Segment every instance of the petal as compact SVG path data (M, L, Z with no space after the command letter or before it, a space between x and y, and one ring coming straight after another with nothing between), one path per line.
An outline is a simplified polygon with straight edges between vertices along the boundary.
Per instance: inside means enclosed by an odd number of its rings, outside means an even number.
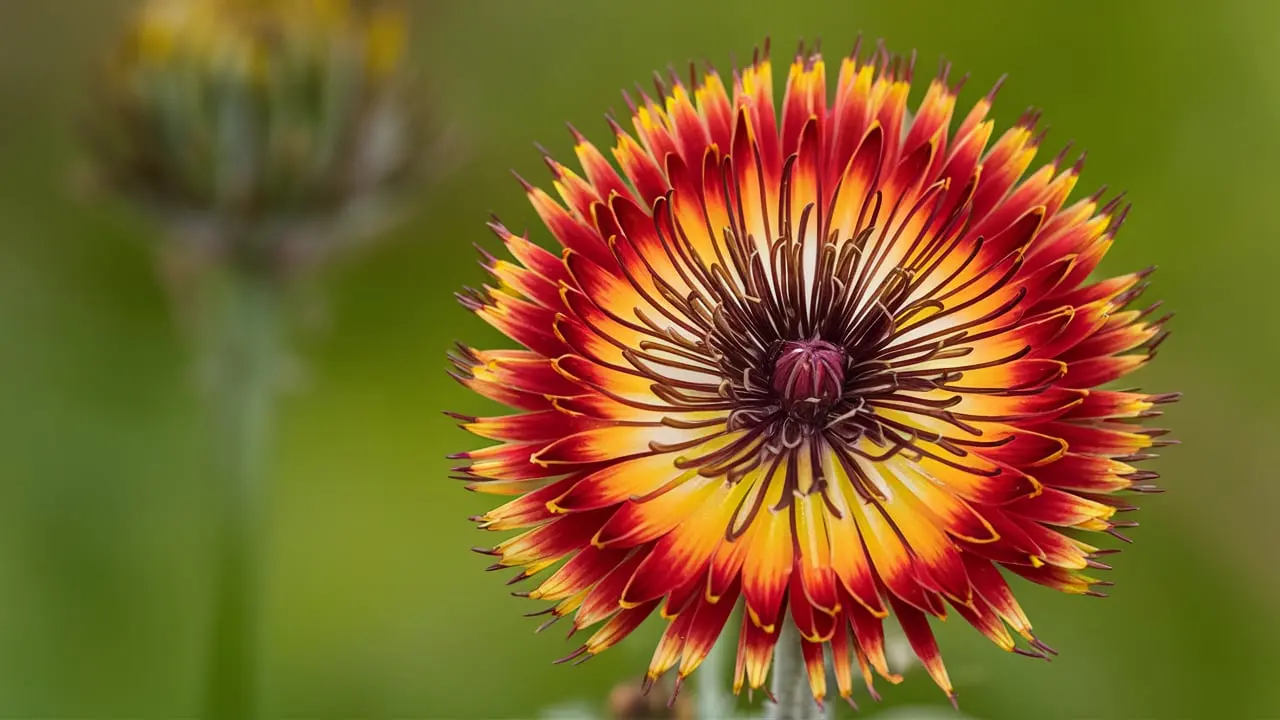
M694 615L694 620L687 630L687 638L685 643L679 672L682 677L691 674L705 659L721 636L723 629L735 607L739 592L739 586L736 582L728 588L722 597L715 601L705 598L697 600L695 608L691 611Z
M847 57L842 60L837 80L831 116L830 165L834 169L844 168L866 133L871 121L868 110L870 94L876 68L869 64L860 64L855 57Z
M1095 579L1081 574L1074 570L1048 565L1038 567L1018 566L1008 566L1009 570L1031 581L1068 594L1099 594L1091 588L1099 582Z
M547 502L547 507L554 512L578 512L617 505L631 498L647 496L674 479L687 475L687 471L675 468L673 454L652 454L611 463L574 482L565 492Z
M587 544L568 561L527 595L532 599L559 601L573 596L596 585L626 557L626 550L603 549Z
M760 627L744 612L739 637L738 651L735 666L734 693L738 694L742 688L744 679L752 690L758 689L764 686L772 661L780 630L776 627L771 630Z
M887 613L878 589L877 577L867 553L858 522L855 518L855 508L862 503L845 469L838 464L833 464L827 472L828 477L834 478L830 490L830 496L835 512L827 517L826 521L832 566L844 590L871 615L883 618Z
M732 513L748 489L744 483L728 484L722 482L720 487L713 489L703 501L701 506L693 509L672 531L658 540L649 556L637 569L623 593L622 602L623 606L633 606L664 596L697 577L702 578L714 551L726 532ZM699 581L699 590L706 584Z
M610 617L620 609L620 601L623 590L635 570L648 554L648 547L642 547L630 551L626 558L619 563L587 593L576 613L573 623L574 630L588 627Z
M999 537L988 521L964 499L950 492L920 470L915 464L899 458L892 458L884 464L894 475L898 489L922 517L929 518L938 528L947 532L950 536L976 543L995 542Z
M897 530L884 508L877 502L855 505L853 514L869 556L877 574L894 596L920 608L930 608L931 604L916 579L916 571L911 550Z
M504 244L519 263L530 271L545 279L553 286L569 278L561 257L532 242L525 236L519 236L512 233L501 223L494 221L488 225Z
M651 499L632 499L622 505L592 540L596 545L627 547L646 543L664 536L682 523L687 522L691 516L724 481L717 479L710 479L697 475L696 471L690 471L669 482L656 492L662 493Z
M611 255L603 239L593 229L572 216L565 208L540 189L525 183L525 190L530 202L543 222L563 247L582 253L597 263L606 264L610 262Z
M660 162L669 154L679 152L671 132L671 123L666 113L661 106L646 94L641 91L640 102L634 107L633 123L636 133L643 143L649 154Z
M525 565L546 559L558 558L586 546L592 537L609 517L610 510L600 511L563 516L498 544L493 551L500 559L500 563L505 566Z
M927 618L925 614L907 604L891 599L895 615L898 619L914 652L933 680L955 703L955 693Z
M677 144L683 157L693 159L700 159L703 152L710 142L710 135L702 116L697 112L692 99L683 84L676 80L666 101L666 110L671 122Z
M1024 497L1033 496L1041 490L1041 484L1025 472L972 454L964 460L972 466L972 470L962 469L931 458L923 458L918 465L924 473L966 500L981 505L1002 505Z
M859 653L860 661L864 659L877 674L888 682L896 684L902 681L902 675L891 672L887 665L886 648L882 620L868 612L859 604L854 603L847 605L847 615ZM874 694L869 676L867 680L868 688Z
M944 532L938 517L911 492L907 490L897 473L891 472L885 475L886 485L890 488L889 499L881 504L891 523L912 553L917 582L961 604L967 604L971 596L971 590L960 554L952 540Z
M653 601L647 604L633 608L621 610L592 635L582 647L588 655L597 655L621 641L637 628L652 612L657 607L657 601Z
M782 497L784 485L780 477L771 477L764 498L764 508L752 523L758 525L751 537L751 546L747 550L742 570L742 581L747 613L752 623L767 631L774 631L781 616L783 602L794 565L794 546L789 512L775 509Z
M563 437L548 445L530 457L531 462L545 467L589 464L660 452L657 448L666 445L698 444L716 433L709 433L701 437L691 436L688 430L657 425L638 424L609 426L584 431Z
M733 111L725 85L716 71L710 69L694 92L698 110L706 120L711 142L724 151L730 146L733 120Z
M1155 406L1177 401L1181 396L1176 393L1154 395L1134 392L1125 392L1098 390L1090 390L1081 404L1073 408L1063 417L1070 420L1079 419L1105 419L1143 417L1154 410Z
M856 151L850 157L839 179L834 191L831 216L829 222L842 241L852 239L861 229L867 213L868 204L877 185L884 152L883 130L879 124L875 124L862 137Z
M641 203L650 207L653 201L664 194L668 188L664 174L652 155L616 123L612 123L615 132L616 144L612 151L616 161L635 189Z
M552 519L554 515L547 506L549 500L560 495L579 480L580 476L572 475L525 493L501 506L487 512L475 519L481 529L500 531L533 526Z
M518 299L501 291L491 290L485 294L484 299L469 306L477 315L496 329L525 347L545 357L554 357L566 351L565 343L554 333L556 313L548 308Z
M1115 381L1128 374L1150 361L1154 355L1144 354L1132 354L1117 356L1087 359L1068 363L1068 372L1061 382L1065 387L1082 388L1089 388Z
M1125 489L1132 485L1132 481L1125 476L1136 471L1133 467L1122 462L1099 456L1070 452L1054 462L1034 470L1037 478L1046 486L1067 490L1103 493L1110 493Z
M646 673L646 690L654 680L657 680L679 662L688 634L688 630L694 620L696 614L692 611L684 611L677 615L664 632L659 641Z
M804 601L812 605L820 612L834 616L840 609L836 575L832 563L832 547L829 540L826 503L821 493L814 492L796 499L792 508L794 519L794 530L798 554L796 571L803 594L801 598L795 598L794 602Z
M852 702L851 697L853 692L852 663L855 650L851 642L847 620L842 617L831 640L832 671L836 679L839 694L843 698Z
M813 698L820 707L823 703L826 695L826 669L824 655L824 643L811 641L801 638L801 650L806 672Z
M1030 622L1018 603L1013 593L1001 573L989 562L977 558L970 555L965 558L969 576L972 581L977 595L983 599L1002 620L1021 635L1029 640L1033 639Z
M532 462L531 458L543 447L544 443L505 443L458 454L452 457L468 461L469 465L458 469L469 476L495 480L528 480L548 477L554 474Z
M977 451L985 458L995 463L1026 469L1044 465L1061 457L1067 451L1067 443L1060 438L1008 425L996 425L992 435L1000 438L1001 444L994 447L984 447Z
M547 410L538 412L487 418L475 418L463 423L461 427L478 436L493 440L523 442L549 441L557 437L603 427L603 421L593 418L569 415L556 410Z
M575 142L574 151L589 181L593 187L598 199L608 199L613 193L629 194L629 189L626 183L614 168L597 148L579 133L571 128Z
M483 263L485 267L501 285L503 291L512 291L542 307L557 310L562 308L559 284L521 266L504 260L488 259Z
M1097 522L1110 518L1115 512L1115 508L1092 501L1052 487L1045 487L1040 494L1034 497L1017 501L1006 506L1008 511L1040 523L1065 527L1076 526L1099 530L1106 530L1106 523L1099 527Z
M1010 652L1014 650L1015 643L1004 623L981 597L977 597L972 604L967 606L958 604L953 606L959 614L975 628L981 632L1000 648Z
M766 49L764 56L757 56L751 65L743 70L735 89L735 102L750 112L752 125L755 129L766 185L776 189L780 175L782 160L777 122L777 114L774 108L772 70ZM773 207L778 207L776 195L770 198Z
M791 65L783 94L781 137L781 151L784 158L796 152L799 146L799 139L802 128L810 117L816 118L818 128L825 124L827 88L826 84L825 65L820 55L797 54Z
M1050 422L1035 428L1038 432L1062 438L1067 443L1070 451L1074 453L1118 457L1130 455L1154 446L1156 442L1151 434L1131 425L1118 424L1108 425L1101 423L1090 425L1083 425L1061 422Z

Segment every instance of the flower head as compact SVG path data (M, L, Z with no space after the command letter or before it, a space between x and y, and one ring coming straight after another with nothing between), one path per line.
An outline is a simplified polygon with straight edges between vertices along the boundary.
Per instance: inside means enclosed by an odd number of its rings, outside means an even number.
M317 254L323 235L358 227L381 213L387 199L413 175L421 149L415 129L419 119L407 96L403 56L406 18L383 3L360 3L356 0L149 0L134 21L108 67L100 104L91 125L96 171L113 190L141 203L183 231L197 230L221 238L234 235L242 245L247 237L265 246L224 248L230 253L282 255Z
M999 569L1068 593L1097 594L1100 547L1083 538L1132 525L1115 514L1135 509L1118 493L1154 490L1136 464L1168 441L1139 423L1177 396L1097 389L1148 362L1164 335L1163 319L1130 307L1146 287L1146 271L1090 282L1128 210L1098 193L1068 203L1082 167L1059 156L1027 176L1041 139L1031 113L993 141L992 92L953 125L957 88L942 70L913 114L907 107L913 66L878 49L870 58L844 57L831 99L821 55L802 52L792 61L780 107L776 109L768 52L733 77L731 92L713 70L689 87L674 77L632 101L634 135L614 122L616 167L575 132L580 173L548 158L559 200L526 182L525 192L562 249L553 253L492 223L514 260L485 258L496 285L462 295L463 304L524 347L517 350L460 349L453 358L462 384L517 411L501 417L464 418L464 428L498 444L468 453L459 471L473 490L515 497L476 519L484 529L523 531L486 552L524 578L546 573L527 596L553 603L547 612L593 632L570 658L591 657L618 642L656 611L669 623L648 669L651 681L675 668L682 679L700 664L742 600L735 688L763 686L782 622L796 623L816 698L826 696L824 653L829 647L840 696L850 697L854 673L899 681L886 663L883 621L896 621L935 682L954 694L928 622L954 611L1006 651L1048 656Z

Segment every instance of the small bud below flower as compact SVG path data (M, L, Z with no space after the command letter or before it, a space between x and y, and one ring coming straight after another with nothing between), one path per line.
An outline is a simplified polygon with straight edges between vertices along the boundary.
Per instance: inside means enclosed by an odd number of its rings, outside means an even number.
M641 683L633 681L618 684L609 695L607 717L611 720L693 720L694 716L693 705L688 695L678 694L674 683L669 681L659 681L646 693Z

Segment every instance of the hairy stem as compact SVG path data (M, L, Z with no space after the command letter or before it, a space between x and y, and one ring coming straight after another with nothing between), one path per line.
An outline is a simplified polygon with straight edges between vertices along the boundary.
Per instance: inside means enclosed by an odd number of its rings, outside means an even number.
M770 713L771 720L823 720L825 712L814 699L802 653L799 632L792 621L785 619L774 654L771 688L776 701Z
M257 720L263 716L260 675L259 625L262 545L265 500L264 463L272 429L283 346L278 290L274 282L249 270L233 267L211 284L202 306L204 316L202 359L214 454L216 545L213 607L205 716L211 720Z
M726 690L728 674L728 653L732 651L733 643L721 636L699 668L696 677L698 681L696 697L697 709L696 717L702 720L713 720L733 717L733 699Z

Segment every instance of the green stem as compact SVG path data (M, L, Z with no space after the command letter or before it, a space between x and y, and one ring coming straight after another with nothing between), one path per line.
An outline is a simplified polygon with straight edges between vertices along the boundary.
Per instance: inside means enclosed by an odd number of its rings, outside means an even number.
M700 720L721 720L732 717L732 701L725 688L728 676L728 655L733 644L722 635L698 669L696 676L698 683L696 696L697 710L696 717Z
M202 310L206 314L203 356L208 404L214 441L216 534L215 583L206 711L208 720L257 720L262 717L259 636L261 557L265 501L264 462L272 428L275 402L278 393L282 343L278 289L274 281L234 266L210 288Z
M799 632L792 621L785 619L774 653L771 688L776 701L769 716L773 720L822 720L826 714L814 699L801 649Z

